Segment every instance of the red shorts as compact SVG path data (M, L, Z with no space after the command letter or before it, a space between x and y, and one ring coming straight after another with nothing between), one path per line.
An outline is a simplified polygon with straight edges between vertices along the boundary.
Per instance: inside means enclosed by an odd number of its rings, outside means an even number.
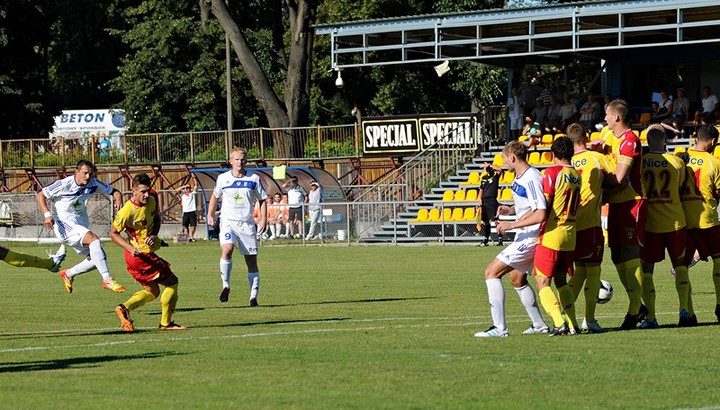
M640 257L643 262L650 263L656 263L665 260L665 249L667 249L670 261L675 261L682 257L685 251L687 239L687 232L684 227L676 231L661 233L645 231L645 242L640 251Z
M697 250L702 260L706 260L714 255L720 255L720 226L714 226L714 227L702 229L699 228L687 230L687 244L685 254L685 262L689 264L694 255L695 251Z
M602 229L600 226L581 230L576 232L576 247L574 253L574 261L591 262L596 262L600 263L603 261L604 249L604 237Z
M127 268L128 271L134 279L142 285L146 286L152 281L162 282L173 275L169 263L153 253L143 253L138 256L134 256L126 250L124 254Z
M533 271L534 275L539 275L549 278L553 278L555 274L563 273L571 277L574 273L573 264L573 251L559 251L548 248L540 244L538 244L536 248L534 260L534 267Z
M644 233L648 210L648 204L646 199L637 199L635 200L610 204L608 214L608 245L611 247L625 245L638 245L642 246L644 242Z

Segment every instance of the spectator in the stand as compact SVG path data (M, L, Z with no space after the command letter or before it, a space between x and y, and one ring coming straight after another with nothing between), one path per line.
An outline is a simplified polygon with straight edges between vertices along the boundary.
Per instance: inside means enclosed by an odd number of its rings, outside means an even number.
M508 137L506 137L506 143L512 140L517 140L519 137L523 127L523 108L524 103L522 98L519 94L517 87L513 87L511 91L511 95L508 99L507 108L508 106L508 115L510 123L510 133Z
M545 132L554 134L556 129L560 128L561 119L561 115L560 111L561 107L556 96L552 94L551 99L551 103L548 108L547 117L547 121L545 125Z
M544 106L544 102L539 96L536 100L536 105L533 109L530 115L541 125L545 124L547 121L548 110L549 104ZM549 99L549 94L548 97Z
M661 94L660 108L662 112L658 122L662 122L669 118L670 120L673 109L673 102L669 95L666 91L662 91Z
M480 182L479 197L480 199L479 204L481 211L481 223L483 240L480 246L488 246L491 236L491 227L490 222L496 220L497 211L499 204L497 199L499 187L499 181L503 172L502 168L485 162L483 166L486 172L482 177ZM498 234L498 240L496 244L499 246L503 245L502 235Z
M578 116L577 108L571 99L571 95L569 93L565 93L563 97L564 102L560 109L560 123L559 127L555 129L555 133L565 133L565 130L569 124L574 122Z
M281 236L285 238L290 238L290 231L291 223L289 217L288 194L284 193L281 200L280 204L281 212L281 223L284 227L284 234Z
M523 115L528 115L531 111L534 106L533 103L540 94L542 88L534 84L533 85L534 80L532 76L527 76L525 82L520 86L518 90L523 102Z
M587 100L582 106L580 110L580 118L579 122L584 125L586 129L592 129L599 119L600 105L595 101L595 97L592 93L587 95Z
M712 94L711 88L708 86L704 86L703 91L702 106L695 114L695 130L697 130L703 114L707 114L710 116L706 116L710 122L714 122L717 114L720 110L720 101L716 95Z
M310 224L308 232L305 239L307 241L315 239L316 240L322 240L322 206L320 205L323 201L323 196L322 189L318 183L313 180L310 184L310 191L308 195L308 209Z
M299 185L297 177L292 177L283 184L283 189L287 190L288 195L289 217L290 229L289 233L293 238L297 239L301 238L304 221L303 208L307 194L305 190Z
M525 125L523 129L522 134L528 137L528 141L524 143L529 147L532 147L538 145L542 136L542 128L539 122L535 121L534 117L531 115L525 116Z
M685 95L685 90L682 88L678 88L676 91L676 97L674 101L673 100L673 105L671 117L674 128L682 131L683 129L685 120L689 117L689 110L690 104L688 99Z

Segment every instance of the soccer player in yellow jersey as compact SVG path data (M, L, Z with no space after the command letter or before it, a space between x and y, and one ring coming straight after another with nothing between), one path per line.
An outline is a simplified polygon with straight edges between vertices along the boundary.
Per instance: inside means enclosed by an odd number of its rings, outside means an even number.
M603 259L604 249L604 238L601 222L601 204L602 184L604 177L609 171L610 166L606 156L598 152L587 149L587 134L582 124L574 123L567 127L567 136L573 142L574 152L571 163L581 176L581 182L580 201L576 218L576 245L574 255L574 274L569 281L569 286L576 301L584 285L585 307L585 317L580 328L584 332L600 333L604 331L595 318L595 313L600 285L601 264Z
M539 297L542 305L553 320L554 327L550 332L550 336L558 336L577 333L577 325L574 308L574 296L567 284L567 275L573 276L573 253L576 243L575 217L580 200L581 177L570 163L573 153L573 144L567 137L561 137L554 140L550 148L554 156L555 165L546 169L542 182L543 192L548 205L547 210L537 216L543 216L535 255L533 272L535 276ZM553 278L559 295L560 302L550 287ZM562 316L563 310L569 319L571 328L569 329Z
M653 272L655 263L664 260L666 248L675 273L675 284L679 299L681 323L688 318L689 278L687 265L684 261L686 238L685 219L680 196L681 187L685 179L685 165L681 159L666 151L666 135L662 126L656 124L649 127L647 132L649 152L642 156L643 168L643 183L648 203L648 215L645 228L645 241L640 253L643 271L643 299L648 310L647 319L640 325L640 329L654 329L659 327L656 317Z
M624 330L635 329L647 314L647 309L642 304L642 282L643 276L640 261L640 248L643 243L644 227L647 214L647 202L643 196L642 181L641 143L638 137L632 131L628 125L627 118L630 109L624 100L616 99L608 104L605 118L615 137L612 147L611 163L615 169L604 178L603 184L606 189L603 199L609 203L608 221L612 221L608 227L608 242L611 252L611 256L618 272L618 276L628 295L629 301L627 313L620 329Z
M129 312L150 302L160 296L160 285L165 286L161 298L162 311L159 330L185 330L185 327L172 322L172 317L177 301L178 279L170 269L170 264L155 254L161 245L161 241L157 236L161 225L155 196L151 194L151 181L147 174L141 173L133 178L132 196L118 212L111 227L110 238L119 246L125 249L124 255L128 272L144 287L124 303L117 306L115 310L125 331L131 332L135 330ZM122 235L123 231L130 237L128 242Z
M689 264L696 250L701 259L705 260L711 256L713 263L713 280L716 297L715 315L720 323L720 223L717 210L720 193L720 160L711 154L718 139L718 131L715 127L709 125L700 127L697 132L697 145L682 156L689 168L686 181L691 181L683 189L683 204L687 226L687 246L685 252L685 262ZM696 321L692 311L688 311L690 317L686 323L680 325L693 325ZM690 300L690 310L692 305Z

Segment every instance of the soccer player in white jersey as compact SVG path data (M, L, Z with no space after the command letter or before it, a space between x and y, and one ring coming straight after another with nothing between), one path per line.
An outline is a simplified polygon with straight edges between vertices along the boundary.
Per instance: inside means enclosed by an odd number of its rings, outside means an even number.
M37 196L38 205L45 218L44 225L47 229L53 229L57 237L63 242L74 249L77 253L86 257L83 261L68 269L60 271L60 276L68 293L73 293L73 281L75 276L97 269L103 278L102 286L106 289L116 292L125 292L125 287L116 282L110 273L105 253L98 236L89 230L89 218L87 213L86 204L92 194L101 194L114 197L115 212L122 204L122 194L111 186L100 181L94 177L95 167L89 160L79 160L74 175L59 180L41 190ZM56 213L55 218L49 209L48 200L53 200Z
M230 287L230 277L232 269L232 255L235 244L243 255L248 269L247 275L250 288L250 307L259 306L257 301L259 286L259 271L257 260L258 247L257 242L257 234L261 234L265 231L267 219L267 208L266 201L267 195L257 174L248 175L245 168L247 152L242 148L234 148L231 153L229 160L231 170L219 175L213 193L210 197L207 213L207 221L209 225L214 225L214 212L221 196L223 205L219 237L221 247L220 270L223 288L220 295L220 302L228 302ZM259 216L257 224L253 216L254 206L259 200Z
M514 206L501 205L498 209L498 215L518 215L518 219L512 222L500 221L495 224L499 236L511 230L515 231L514 241L495 258L485 269L485 275L491 311L493 326L482 332L477 332L474 337L504 337L509 335L505 315L505 292L501 278L510 272L510 280L519 296L532 322L531 326L522 334L548 333L549 328L543 319L537 305L537 300L532 287L528 285L526 274L532 270L540 227L540 223L529 224L525 221L535 212L545 212L546 202L542 187L542 176L538 170L527 163L527 148L519 141L512 141L502 150L502 156L506 165L516 176L512 186Z

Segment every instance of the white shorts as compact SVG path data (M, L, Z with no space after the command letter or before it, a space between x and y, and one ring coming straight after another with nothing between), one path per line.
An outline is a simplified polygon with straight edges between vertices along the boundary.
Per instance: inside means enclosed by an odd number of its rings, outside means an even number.
M87 255L89 254L89 249L82 244L83 239L88 232L90 232L88 228L79 225L75 226L71 226L60 223L54 223L54 231L57 238L75 250L78 254Z
M510 117L510 129L513 130L522 130L524 127L524 117Z
M235 221L231 221L221 218L220 225L219 239L221 245L228 244L234 244L242 255L258 255L257 234L257 227L254 222Z
M535 251L538 241L537 232L530 233L532 234L522 233L517 233L513 242L506 248L498 254L496 258L500 261L516 270L526 273L531 273L533 268Z

